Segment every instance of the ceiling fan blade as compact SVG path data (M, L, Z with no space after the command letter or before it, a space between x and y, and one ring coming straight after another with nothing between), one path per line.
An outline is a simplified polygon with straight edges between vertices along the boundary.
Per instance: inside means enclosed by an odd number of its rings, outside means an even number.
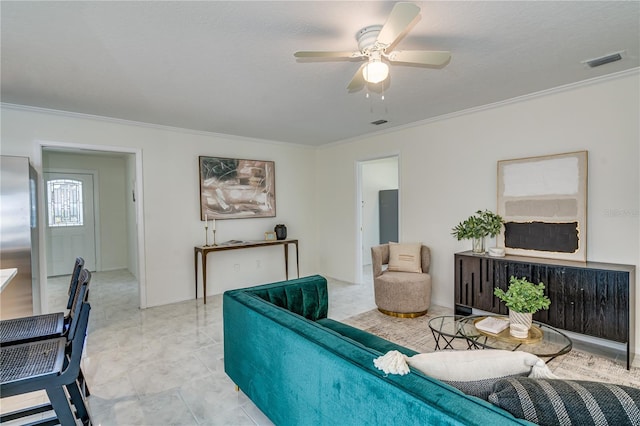
M450 52L446 51L426 51L408 50L406 51L393 51L387 56L390 61L395 62L399 62L419 64L436 66L440 66L446 64L450 60L451 56Z
M299 51L294 53L294 56L298 58L357 58L363 56L360 51Z
M367 64L365 63L358 69L351 81L347 87L347 88L349 92L356 91L364 87L365 83L364 77L363 74L363 69Z
M396 41L419 14L420 8L414 4L410 3L397 3L393 8L387 20L377 38L377 42L388 47Z

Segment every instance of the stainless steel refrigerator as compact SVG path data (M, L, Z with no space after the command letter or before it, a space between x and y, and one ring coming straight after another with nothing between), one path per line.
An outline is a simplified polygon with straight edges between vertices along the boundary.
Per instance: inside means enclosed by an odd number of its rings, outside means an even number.
M13 279L3 288L0 294L0 318L4 319L32 315L34 311L39 312L40 302L39 298L40 288L37 191L38 180L36 170L30 165L28 157L3 156L0 159L0 269L17 268L17 272Z

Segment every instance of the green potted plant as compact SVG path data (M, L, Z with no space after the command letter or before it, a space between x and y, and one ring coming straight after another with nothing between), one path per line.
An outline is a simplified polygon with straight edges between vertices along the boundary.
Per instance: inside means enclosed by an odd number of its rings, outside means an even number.
M498 287L494 288L494 295L504 302L509 309L509 319L511 324L522 324L526 326L527 330L531 327L533 314L542 309L548 309L550 305L551 301L544 293L545 285L541 282L537 284L533 284L524 277L520 278L511 276L508 288L506 292Z
M484 239L488 236L494 237L499 234L504 222L501 216L488 210L478 210L476 213L457 225L452 230L452 234L457 240L468 239L472 239L472 249L474 253L484 253Z

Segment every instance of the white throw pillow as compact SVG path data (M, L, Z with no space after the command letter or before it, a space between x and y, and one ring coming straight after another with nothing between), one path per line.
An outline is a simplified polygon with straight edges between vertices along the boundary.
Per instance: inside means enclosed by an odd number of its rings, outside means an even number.
M540 376L548 377L551 373L541 359L529 352L485 349L483 350L453 351L440 351L415 355L407 359L409 365L436 379L448 381L474 381L522 374L529 375L529 377Z
M397 351L390 351L374 360L374 365L386 374L397 374L404 375L410 373L407 363L412 367L431 377L442 381L468 394L487 400L493 391L494 384L502 379L518 376L527 376L533 378L542 378L557 379L542 360L536 356L527 352L484 349L486 350L452 351L442 351L431 353L419 354L409 357Z
M404 243L400 244L391 242L389 244L390 254L387 271L422 273L421 262L421 253L422 243Z

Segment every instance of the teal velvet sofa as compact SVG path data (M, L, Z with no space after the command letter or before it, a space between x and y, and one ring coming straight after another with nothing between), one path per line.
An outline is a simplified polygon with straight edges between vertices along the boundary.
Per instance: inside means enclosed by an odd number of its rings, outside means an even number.
M396 349L410 356L415 352L373 335L328 318L328 296L326 279L317 275L298 279L225 292L223 296L224 344L224 371L246 395L277 425L493 425L530 424L483 400L467 395L448 385L412 369L408 375L387 375L374 367L373 360L391 350Z

